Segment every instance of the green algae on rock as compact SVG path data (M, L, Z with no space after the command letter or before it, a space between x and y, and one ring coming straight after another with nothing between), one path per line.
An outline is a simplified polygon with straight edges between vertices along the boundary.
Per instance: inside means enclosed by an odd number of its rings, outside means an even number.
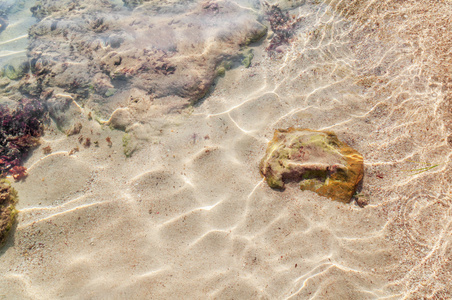
M361 155L345 143L340 141L334 133L307 129L289 128L276 130L273 139L269 143L265 156L260 163L260 171L271 188L284 189L286 182L298 182L302 190L309 190L334 200L348 203L356 191L357 187L363 176L363 159Z
M6 240L8 232L10 231L14 222L17 212L15 208L15 204L17 199L17 193L10 185L6 180L1 180L0 183L0 246L3 246Z
M11 80L17 80L23 77L29 70L29 63L27 57L16 57L14 58L9 60L4 66L2 71L3 75L10 79Z

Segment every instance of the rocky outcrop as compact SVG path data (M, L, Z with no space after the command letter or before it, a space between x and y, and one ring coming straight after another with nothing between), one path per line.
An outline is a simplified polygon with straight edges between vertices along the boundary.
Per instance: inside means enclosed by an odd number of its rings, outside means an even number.
M32 10L35 16L43 19L31 28L29 53L32 73L38 78L38 89L44 87L71 94L74 99L106 116L119 107L127 105L130 96L127 92L133 89L142 90L150 100L171 103L167 109L171 110L181 108L193 103L205 95L218 73L216 69L223 61L240 55L240 51L249 43L259 40L266 32L266 27L258 21L259 15L251 10L245 10L232 1L225 0L204 2L200 4L189 1L146 1L134 9L114 6L107 1L98 0L90 1L69 1L70 3L41 0Z

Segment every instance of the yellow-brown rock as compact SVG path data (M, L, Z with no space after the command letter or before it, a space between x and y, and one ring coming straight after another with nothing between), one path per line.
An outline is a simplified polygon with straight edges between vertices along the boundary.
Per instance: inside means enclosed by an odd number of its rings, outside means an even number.
M15 204L17 196L15 191L10 185L7 181L3 180L0 183L0 246L2 246L6 240L7 235L11 228L14 222L17 212L15 208Z
M284 189L286 182L297 182L302 190L309 190L334 200L349 203L363 177L363 156L345 143L340 141L334 133L307 129L289 128L276 130L273 138L269 143L266 153L260 164L260 170L270 187L277 189Z

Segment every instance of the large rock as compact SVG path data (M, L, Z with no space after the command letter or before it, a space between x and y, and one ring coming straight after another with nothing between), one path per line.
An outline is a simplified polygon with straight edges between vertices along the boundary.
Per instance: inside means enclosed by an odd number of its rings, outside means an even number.
M343 142L339 141L336 135L330 132L317 131L313 130L290 128L286 130L276 130L273 139L268 146L265 157L261 161L260 170L270 187L283 190L287 182L297 182L302 190L310 190L328 198L344 202L349 202L356 191L357 187L363 176L363 158L358 152Z
M267 28L259 22L260 16L251 9L245 9L233 1L224 0L199 2L181 0L177 1L138 1L139 6L132 10L112 5L109 1L98 0L56 1L40 0L32 10L35 16L43 19L30 29L30 42L29 53L32 71L37 77L41 87L56 88L72 95L75 100L106 116L110 114L118 107L126 106L130 97L126 92L135 89L140 89L151 101L171 103L167 109L172 110L190 105L205 95L218 73L217 69L223 61L237 57L245 46L265 35Z

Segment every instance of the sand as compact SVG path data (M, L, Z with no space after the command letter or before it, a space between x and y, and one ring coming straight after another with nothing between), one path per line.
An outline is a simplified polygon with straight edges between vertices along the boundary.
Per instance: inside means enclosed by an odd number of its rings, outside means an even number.
M303 18L303 24L283 52L269 56L265 50L269 38L252 45L254 56L251 67L237 66L218 78L206 97L192 107L170 114L156 113L151 103L141 100L124 106L136 116L127 122L126 132L117 130L88 117L91 110L72 101L72 117L83 126L80 134L68 136L50 124L40 146L32 152L24 164L29 170L28 178L13 184L20 196L18 221L0 255L0 296L6 299L420 299L451 299L451 240L450 155L449 86L443 72L450 64L446 54L447 42L436 37L436 48L429 40L443 16L452 14L450 1L433 9L429 1L391 7L393 13L353 6L351 1L346 12L341 2L321 3L307 0L304 5L297 3L291 13ZM354 202L345 204L290 186L283 192L270 189L259 173L259 164L275 129L291 126L331 131L364 156L364 178L358 198L367 205L362 208ZM90 148L79 143L79 135L91 140ZM424 21L424 8L429 8L430 24ZM415 42L413 28L423 33ZM52 154L44 154L42 148L51 146ZM432 56L444 62L437 65Z

